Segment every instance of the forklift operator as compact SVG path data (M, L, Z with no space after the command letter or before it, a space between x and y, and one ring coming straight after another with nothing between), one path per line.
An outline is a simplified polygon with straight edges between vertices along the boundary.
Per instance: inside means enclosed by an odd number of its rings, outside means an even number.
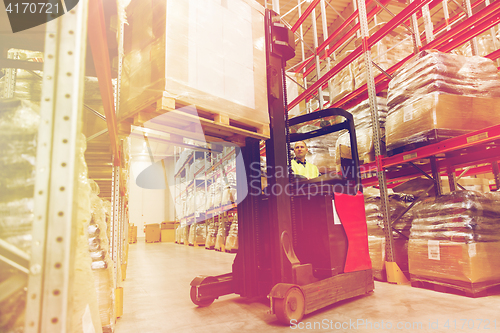
M295 157L291 162L292 171L296 175L302 176L308 179L315 178L319 176L319 172L317 167L313 164L306 161L305 157L308 151L307 147L304 141L299 141L295 143L294 149Z

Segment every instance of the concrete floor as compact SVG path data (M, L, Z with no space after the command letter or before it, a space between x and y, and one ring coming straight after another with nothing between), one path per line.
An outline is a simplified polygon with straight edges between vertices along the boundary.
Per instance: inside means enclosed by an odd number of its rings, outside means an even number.
M361 332L377 332L389 330L410 332L500 332L500 294L475 299L457 295L399 285L377 282L373 293L335 304L306 316L300 326L281 326L273 315L268 314L268 299L246 299L233 294L219 298L210 307L198 308L192 303L189 296L190 282L196 275L217 275L230 272L234 254L222 253L170 243L146 243L140 237L135 245L130 243L127 276L124 282L124 307L123 316L117 320L116 333L161 332L218 332L282 332L301 331L344 332L352 331Z

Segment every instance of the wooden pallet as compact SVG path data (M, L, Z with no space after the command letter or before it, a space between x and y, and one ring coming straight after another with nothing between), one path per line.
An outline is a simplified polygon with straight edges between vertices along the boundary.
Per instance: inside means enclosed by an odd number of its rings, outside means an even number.
M236 253L239 251L236 249L225 249L225 252L228 253Z
M269 124L261 123L247 119L243 120L236 117L225 114L223 110L218 111L201 109L195 106L187 106L178 101L173 98L163 97L161 99L140 108L138 112L118 121L156 130L170 134L170 142L175 143L182 142L182 138L187 138L200 141L213 142L219 142L223 141L232 142L242 146L245 144L245 138L248 137L264 140L268 139L270 136Z
M417 276L411 274L411 285L414 287L427 289L442 292L455 294L474 298L479 297L483 297L492 294L498 294L499 292L498 287L500 287L500 280L475 283L448 279L439 279Z
M439 129L433 129L428 131L411 136L407 138L403 141L394 143L387 146L387 156L391 156L416 149L425 146L439 142L458 136L465 134L470 131L457 130Z

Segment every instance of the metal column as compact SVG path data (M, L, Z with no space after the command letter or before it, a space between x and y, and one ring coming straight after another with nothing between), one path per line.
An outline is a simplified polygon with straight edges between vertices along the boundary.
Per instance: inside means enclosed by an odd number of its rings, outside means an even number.
M432 42L434 40L433 25L428 4L427 4L422 7L422 15L424 22L426 41L428 43Z
M321 77L321 73L320 60L319 56L317 52L318 46L318 42L317 29L316 20L315 9L313 9L311 15L312 22L313 36L314 49L316 70L317 80ZM319 109L323 109L324 99L323 100L323 95L322 86L318 87Z
M118 269L120 268L118 264L119 252L119 242L120 238L119 231L120 231L119 224L120 198L119 186L120 182L120 166L114 166L112 173L112 207L111 220L110 245L111 257L113 261L114 265L115 273L115 280L118 285Z
M82 1L79 5L66 14L47 23L47 31L45 39L45 57L41 107L41 124L39 128L37 148L35 195L32 249L28 287L25 328L25 332L68 332L71 325L71 311L70 307L72 294L71 287L75 248L77 217L77 200L74 199L78 191L76 158L77 154L78 125L82 112L83 92L84 60L87 37L87 1Z
M5 71L5 81L4 85L3 98L6 98L5 99L14 97L15 88L17 75L17 68L6 68ZM11 59L18 59L19 57L19 52L9 51L8 54L8 58Z
M389 264L386 268L388 282L397 282L396 274L397 268L395 264L393 249L394 249L394 242L391 224L389 218L387 189L385 173L382 166L382 158L380 144L381 140L378 113L378 109L376 97L375 83L373 74L370 48L368 46L368 40L369 34L365 0L358 0L358 7L360 23L360 27L363 46L365 67L366 67L366 76L370 106L375 154L377 165L377 175L379 183L381 202L381 208L384 225L384 230L386 241L386 246L385 246L387 262Z
M471 48L471 52L473 56L479 55L478 54L478 49L477 40L474 36L474 38L472 38L470 42ZM466 8L467 16L470 17L473 15L472 10L471 4L470 0L464 0L464 1Z

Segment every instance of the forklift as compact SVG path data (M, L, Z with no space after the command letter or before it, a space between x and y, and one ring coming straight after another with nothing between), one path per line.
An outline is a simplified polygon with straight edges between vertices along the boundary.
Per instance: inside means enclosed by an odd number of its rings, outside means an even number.
M373 292L374 286L369 251L364 202L360 178L356 136L352 114L340 108L331 108L288 119L286 108L286 92L284 72L286 61L295 56L294 34L280 20L276 13L266 9L265 15L268 99L270 122L270 138L266 142L267 175L268 185L261 191L261 181L260 161L259 139L248 138L239 152L243 158L236 159L237 184L243 184L249 193L237 206L238 216L239 248L233 263L231 273L217 276L198 276L192 280L190 294L192 302L200 307L208 306L220 296L235 293L243 297L268 297L270 301L270 312L276 315L279 321L287 325L299 322L305 315L342 300ZM352 159L342 160L341 174L325 175L309 180L292 176L290 166L290 143L313 138L342 130L349 131ZM290 133L290 127L315 120L322 120L333 116L340 117L344 120L307 133Z

